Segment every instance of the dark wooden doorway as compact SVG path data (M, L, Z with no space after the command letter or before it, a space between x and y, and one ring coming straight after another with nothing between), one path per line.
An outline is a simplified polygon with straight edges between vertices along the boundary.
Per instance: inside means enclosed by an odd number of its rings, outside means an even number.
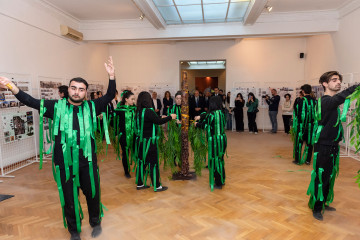
M201 92L205 92L203 91L210 86L212 90L213 89L216 87L218 87L218 77L195 77L195 89L196 89Z

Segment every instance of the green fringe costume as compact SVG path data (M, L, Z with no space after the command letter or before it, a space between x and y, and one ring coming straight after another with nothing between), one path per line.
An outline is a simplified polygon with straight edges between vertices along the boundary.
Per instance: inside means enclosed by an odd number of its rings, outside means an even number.
M171 117L161 118L156 114L153 108L145 108L136 113L135 120L135 126L134 130L135 136L135 141L134 154L136 174L136 183L138 187L146 186L147 182L147 177L150 175L152 182L152 186L154 187L154 191L157 191L157 187L161 187L161 181L159 171L159 139L162 132L160 125L165 123L171 120ZM152 120L150 121L145 121L145 118Z
M313 142L315 145L315 149L313 165L313 170L311 173L311 180L306 194L311 196L307 205L315 212L320 212L334 200L334 189L335 179L339 173L339 156L340 152L339 143L343 138L344 129L343 131L342 122L346 122L346 118L350 103L350 98L356 94L357 97L360 96L360 91L356 92L350 96L349 95L354 92L357 86L353 86L331 97L327 95L320 98L317 102L315 115L316 119L313 135ZM341 115L339 105L343 103L345 101L343 112ZM322 112L322 108L326 108L326 112Z
M98 169L97 170L98 179L94 178L93 170L95 166L93 166L93 151L97 152L96 145L91 143L95 138L97 127L95 108L94 102L90 101L86 101L79 107L79 111L77 115L78 121L80 128L80 139L77 139L77 131L72 128L73 117L73 105L67 104L67 99L63 99L54 104L54 110L53 125L50 119L50 127L52 124L52 127L50 135L53 142L60 132L64 161L66 181L72 181L75 207L74 209L76 218L77 232L81 232L81 221L83 218L83 214L78 195L80 185L79 172L79 152L81 151L88 160L92 197L94 198L96 194L95 181L98 181L100 212L100 216L99 223L103 215L103 206L101 202L100 187L100 179ZM64 210L65 204L63 189L60 174L60 167L54 163L54 153L52 156L52 167L54 179L57 183L63 215L63 219L64 227L67 227ZM42 168L43 154L42 145L43 119L46 109L44 106L44 100L41 100L40 113L40 169ZM106 124L106 116L103 112L104 119L103 120L106 139L108 144L110 144L107 125ZM54 143L52 151L54 151L55 144ZM89 103L92 105L90 109ZM69 176L73 176L72 180ZM92 145L96 148L94 150Z
M295 136L294 142L293 157L296 163L300 165L304 164L306 160L306 162L310 163L312 155L313 147L313 131L315 120L315 107L316 103L315 100L308 95L306 95L295 104L293 115L293 129ZM304 143L306 144L303 151L302 151Z
M100 181L96 152L95 134L97 129L97 116L106 105L114 97L116 84L114 80L110 80L108 90L104 97L91 101L84 101L78 106L70 104L67 99L57 100L39 100L32 97L21 90L15 96L19 101L32 108L39 110L40 114L39 142L40 152L40 164L39 168L42 170L44 149L43 142L43 127L44 117L49 118L49 131L46 136L48 142L52 147L45 153L48 154L52 151L52 168L53 176L58 188L63 215L63 223L70 233L81 232L81 221L83 218L83 214L79 200L79 187L86 197L88 208L90 225L93 227L100 225L103 214L103 206L101 202ZM110 144L106 116L104 113L104 130L107 143Z
M214 185L221 186L225 184L225 167L224 156L226 151L227 143L227 138L225 132L226 118L221 110L217 110L211 112L207 114L202 114L200 122L196 126L204 129L207 134L208 150L208 159L209 179L209 183L212 192L214 189Z
M117 154L117 159L119 160L121 159L120 154L120 146L122 150L122 160L125 174L130 174L130 167L133 163L134 141L134 136L135 114L136 106L122 105L121 106L119 102L115 111L113 124L114 134L114 147ZM130 160L129 153L131 157Z

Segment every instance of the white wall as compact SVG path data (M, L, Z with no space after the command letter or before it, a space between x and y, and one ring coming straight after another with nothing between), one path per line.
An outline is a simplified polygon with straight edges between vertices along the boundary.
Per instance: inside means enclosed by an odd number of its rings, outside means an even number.
M358 24L360 21L360 8L359 8L340 19L339 27L339 31L330 34L308 37L307 42L305 79L310 81L313 84L318 84L318 80L322 73L332 70L337 70L344 75L345 80L360 81L360 63L359 59L360 53L360 49L359 45L360 41L360 31Z
M109 49L110 53L114 58L115 63L118 74L118 84L119 86L125 83L144 84L148 86L154 83L162 83L171 84L175 87L179 87L179 61L184 60L199 60L226 59L227 67L226 71L227 79L226 88L231 89L234 82L256 82L260 83L267 82L295 82L304 79L304 73L305 61L299 58L299 53L305 51L306 45L306 38L274 38L272 39L246 39L239 42L231 41L189 42L181 42L174 44L111 45Z
M335 52L335 48L333 38L329 33L324 35L312 36L307 38L307 46L305 58L306 59L305 70L305 82L311 84L316 85L320 84L318 82L320 76L325 72L332 70L338 70L337 57Z
M360 49L359 45L360 41L360 31L359 27L360 17L360 7L358 9L345 16L340 21L339 31L332 35L335 48L337 63L338 61L339 71L345 74L354 73L360 73L360 63L359 59L360 53ZM355 74L355 80L360 82L359 74Z

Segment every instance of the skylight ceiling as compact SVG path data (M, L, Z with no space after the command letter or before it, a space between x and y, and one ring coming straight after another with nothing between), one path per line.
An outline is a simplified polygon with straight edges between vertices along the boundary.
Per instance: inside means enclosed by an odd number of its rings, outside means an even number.
M243 22L243 19L250 2L250 0L153 0L154 4L158 9L165 21L167 25L178 24L188 24L203 23L226 22Z

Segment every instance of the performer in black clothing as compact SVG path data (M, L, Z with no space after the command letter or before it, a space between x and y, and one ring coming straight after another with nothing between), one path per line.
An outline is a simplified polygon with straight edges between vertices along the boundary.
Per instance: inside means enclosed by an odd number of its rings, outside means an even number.
M209 182L212 192L214 188L218 189L222 189L222 187L225 183L225 170L224 155L226 150L227 144L227 139L225 131L226 119L222 111L222 100L220 96L213 96L210 100L209 109L208 113L197 116L194 120L200 120L199 122L195 122L195 126L201 128L205 129L207 134L208 146L208 156Z
M182 123L181 122L181 105L182 95L181 91L178 91L175 95L175 104L170 107L168 113L168 115L172 114L176 114L176 119L178 124Z
M124 173L127 178L131 178L130 172L130 168L129 153L133 154L134 124L134 120L136 107L134 106L135 100L135 96L131 91L125 90L122 94L122 99L118 106L115 110L116 115L115 118L115 123L116 135L121 146L122 152L122 161L124 169ZM119 156L119 150L118 152L118 158ZM118 146L115 148L118 149Z
M235 117L236 131L239 132L243 132L244 130L243 112L243 108L245 104L245 99L244 101L243 97L241 93L238 93L235 100L235 107L233 111L234 111Z
M336 209L328 205L333 201L334 195L333 186L334 188L335 179L339 173L339 143L343 137L342 121L347 119L340 119L340 113L339 106L345 101L346 97L353 93L359 85L353 86L339 93L342 81L342 75L334 70L323 74L320 78L319 82L323 86L325 91L324 96L319 99L316 108L316 120L315 137L314 141L315 145L315 149L313 165L314 169L311 174L311 181L307 193L310 197L308 205L313 211L314 218L318 220L323 220L322 211L335 211Z
M297 125L297 139L295 139L295 159L293 163L301 165L305 162L308 166L310 164L312 156L313 148L313 131L315 119L315 109L316 101L310 95L312 91L312 87L308 84L304 84L306 85L301 86L301 89L304 94L304 97L297 101L297 106L296 117L298 122ZM302 155L303 144L306 143L303 154Z
M166 90L165 95L163 99L163 115L168 115L168 111L169 107L171 107L173 104L173 100L169 91L167 91Z
M78 197L79 188L81 188L86 198L88 208L90 225L93 229L92 233L92 237L97 237L101 232L102 205L100 199L100 182L94 138L94 133L96 130L96 116L100 114L106 107L107 103L111 101L115 94L115 71L113 65L111 56L105 66L110 78L107 92L105 96L93 101L85 101L88 84L83 78L74 78L70 80L68 91L70 98L57 101L53 100L41 100L35 99L26 93L18 89L8 78L0 77L0 87L9 88L19 101L30 107L40 111L40 118L44 116L54 120L52 140L54 140L53 155L53 171L58 187L63 214L64 226L67 226L73 240L80 239L82 211ZM40 162L40 169L42 164L42 159ZM39 125L42 125L42 118Z
M136 178L137 190L148 188L146 184L147 176L150 175L153 187L155 192L167 190L167 187L161 185L160 179L158 153L158 143L159 125L166 123L172 119L176 119L176 114L171 114L171 116L160 118L152 108L152 99L149 93L144 91L139 94L137 101L137 108L135 116L135 148L134 153L136 165Z

